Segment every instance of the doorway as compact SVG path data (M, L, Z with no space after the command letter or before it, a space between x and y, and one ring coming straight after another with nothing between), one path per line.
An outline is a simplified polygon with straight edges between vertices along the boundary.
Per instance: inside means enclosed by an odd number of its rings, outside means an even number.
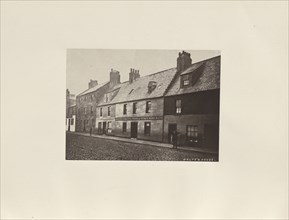
M173 132L173 131L177 131L177 124L173 123L170 123L168 126L168 143L172 143L171 136Z
M103 122L103 134L106 134L106 122Z
M131 122L131 138L137 138L138 130L138 123L136 122Z

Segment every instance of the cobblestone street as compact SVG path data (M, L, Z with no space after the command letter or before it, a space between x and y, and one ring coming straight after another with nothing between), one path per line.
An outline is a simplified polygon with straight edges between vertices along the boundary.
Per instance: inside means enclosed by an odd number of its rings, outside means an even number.
M164 161L217 161L219 156L212 154L202 153L189 151L185 151L177 149L172 149L131 143L121 142L94 137L90 137L66 133L66 159L69 160L141 160Z

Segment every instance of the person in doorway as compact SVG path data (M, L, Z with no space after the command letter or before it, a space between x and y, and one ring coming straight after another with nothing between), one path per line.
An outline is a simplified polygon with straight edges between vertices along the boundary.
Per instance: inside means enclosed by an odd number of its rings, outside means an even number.
M175 129L172 133L172 138L171 136L173 147L174 148L176 149L177 147L177 141L178 137L177 139L178 135L177 137L177 132Z

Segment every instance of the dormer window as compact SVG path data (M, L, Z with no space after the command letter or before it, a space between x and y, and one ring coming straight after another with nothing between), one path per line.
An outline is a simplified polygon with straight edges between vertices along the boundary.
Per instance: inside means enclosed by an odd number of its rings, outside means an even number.
M151 93L157 86L157 82L153 81L150 81L148 84L148 93Z
M189 84L189 75L185 75L183 76L182 77L182 85L184 86L188 86Z

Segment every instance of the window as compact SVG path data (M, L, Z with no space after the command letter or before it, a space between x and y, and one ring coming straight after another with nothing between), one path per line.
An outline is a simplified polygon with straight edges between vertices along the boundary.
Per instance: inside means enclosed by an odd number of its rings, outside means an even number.
M186 135L187 141L196 142L197 142L198 132L198 126L196 125L187 125L187 131Z
M135 101L133 104L133 114L136 114L137 108L137 103Z
M176 100L176 113L179 114L181 113L181 100Z
M71 118L71 125L74 125L74 120L75 119Z
M123 107L123 113L124 115L127 114L127 104L124 104Z
M102 116L102 108L100 108L100 116Z
M184 75L183 78L183 85L185 86L189 85L189 75Z
M87 112L87 109L85 107L84 109L84 113L86 116Z
M108 116L110 116L111 111L111 107L109 105L108 110Z
M125 122L123 122L123 126L122 131L125 132L127 131L127 123Z
M144 127L145 125L144 130L144 134L149 136L150 135L151 127L151 123L149 122L145 122Z
M90 112L92 115L93 111L93 106L90 106Z
M147 101L146 104L146 113L150 113L151 111L151 101Z

